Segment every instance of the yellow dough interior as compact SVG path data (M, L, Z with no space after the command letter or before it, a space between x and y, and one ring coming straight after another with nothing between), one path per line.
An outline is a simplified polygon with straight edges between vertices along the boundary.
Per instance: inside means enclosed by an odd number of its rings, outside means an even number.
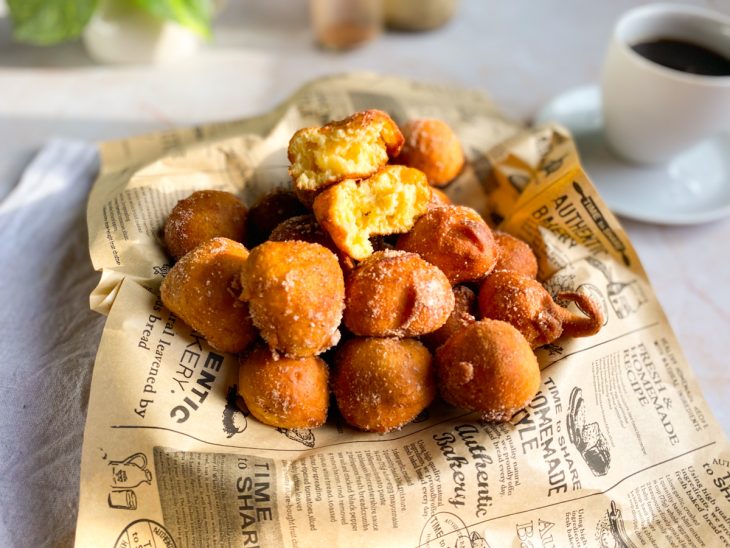
M370 178L357 183L351 180L338 184L334 220L346 233L345 247L353 258L362 259L370 255L374 251L368 237L372 235L382 235L406 232L411 229L416 219L426 211L430 198L430 190L424 174L417 170L401 166L388 166Z
M351 177L364 177L376 171L387 162L388 157L385 144L381 137L383 123L373 123L366 127L350 128L339 128L327 130L319 128L303 131L292 144L296 159L292 166L292 171L297 174L296 183L299 188L306 190L313 190L331 181Z

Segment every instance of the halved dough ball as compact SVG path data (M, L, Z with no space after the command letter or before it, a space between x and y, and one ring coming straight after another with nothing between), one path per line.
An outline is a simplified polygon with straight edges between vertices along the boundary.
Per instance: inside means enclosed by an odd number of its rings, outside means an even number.
M303 190L314 190L347 179L355 179L369 177L385 165L390 157L397 155L403 144L403 136L395 123L386 112L378 110L368 110L354 114L343 120L332 122L322 127L301 129L294 134L289 143L288 157L291 164L289 171L297 188Z
M387 432L399 428L411 421L432 402L436 394L436 388L430 352L420 343L412 339L368 338L353 338L344 343L336 352L332 386L339 409L343 417L350 425L363 430L377 432Z
M438 268L420 258L417 254L391 250L376 252L360 264L348 277L346 284L346 305L343 319L347 328L356 335L384 337L388 336L413 337L434 331L446 322L454 306L454 297L448 280Z
M244 242L246 235L246 222L247 210L244 204L234 195L228 192L213 190L196 191L188 197L179 201L172 210L164 226L164 239L166 247L172 257L179 259L203 242L215 237L224 237L239 242Z
M274 229L282 222L292 217L308 213L307 209L299 200L296 194L292 190L278 189L265 194L252 205L248 213L247 228L247 239L250 249L267 240Z
M304 357L319 354L338 342L340 334L338 330L344 305L344 278L336 256L321 245L299 241L272 242L268 241L252 250L241 276L243 290L241 298L249 303L252 319L264 339L271 347L291 357Z
M464 154L458 138L449 125L439 119L419 119L408 122L403 128L405 143L396 161L401 164L416 168L425 173L431 185L442 186L453 180L461 171L465 162Z
M431 199L431 191L424 175L420 171L402 166L387 166L370 178L357 182L350 180L344 181L321 192L314 201L314 213L320 224L325 228L339 248L350 256L358 260L364 259L374 251L369 239L370 236L400 233L410 230L417 218L425 212Z
M523 336L507 322L487 319L472 323L455 334L435 352L441 397L448 403L469 410L479 412L484 419L490 421L505 421L528 404L536 394L541 383L539 366L530 346Z
M454 334L459 331L464 327L476 321L477 311L477 297L475 293L467 287L462 285L453 286L454 303L454 307L452 312L444 324L439 328L431 333L422 336L421 340L429 349L433 351L443 344Z
M498 249L491 230L479 214L471 208L460 206L444 206L431 209L418 219L410 232L399 237L396 248L417 253L424 259L439 267L446 275L452 284L481 280L492 271L498 259Z
M496 230L493 232L495 240L499 249L499 256L496 264L494 270L507 270L517 272L529 277L534 278L537 276L538 268L537 260L530 246L525 242L507 233Z
M180 259L172 268L161 284L161 297L165 306L191 327L203 335L210 345L219 350L233 353L243 351L256 337L257 333L250 318L247 304L237 299L240 289L240 277L249 254L242 244L223 238L213 238L200 245Z
M238 390L251 414L263 423L280 428L314 428L320 426L326 421L329 401L328 368L324 361L316 357L310 357L295 359L273 354L272 350L264 344L259 343L249 352L241 356L240 362Z

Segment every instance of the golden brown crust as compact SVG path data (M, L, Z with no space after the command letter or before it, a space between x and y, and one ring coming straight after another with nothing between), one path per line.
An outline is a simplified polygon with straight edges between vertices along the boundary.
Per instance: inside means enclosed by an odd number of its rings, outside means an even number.
M239 374L239 392L251 414L263 423L280 428L314 428L322 425L326 421L329 401L328 368L324 361L316 357L294 359L276 354L264 344L259 343L249 352L241 356Z
M348 276L346 284L346 304L343 320L346 327L355 335L382 337L394 336L401 337L413 337L434 331L446 322L454 306L454 297L448 280L438 268L423 260L416 254L399 251L381 251L375 253L363 262Z
M386 112L378 110L367 110L356 113L345 119L332 122L318 128L303 128L296 132L289 142L288 157L291 164L289 171L297 189L306 190L313 190L324 187L346 179L356 179L369 177L383 167L390 157L397 155L403 144L403 136L395 123Z
M505 232L494 230L493 233L499 249L499 255L494 270L508 270L518 272L526 276L533 278L537 277L538 267L537 260L529 245L525 242Z
M429 209L442 206L452 205L453 203L449 197L441 190L432 186L432 195L431 200L429 203Z
M602 311L588 296L577 293L560 293L559 297L575 301L589 317L584 317L574 314L556 304L551 296L539 282L517 272L503 270L493 272L484 280L479 293L479 309L482 316L508 322L519 330L533 348L552 342L561 336L567 326L566 336L586 336L594 334L600 329L604 319Z
M373 253L373 248L369 240L370 236L400 233L410 230L417 218L427 210L431 195L431 190L423 174L417 170L401 166L387 166L371 177L359 182L347 180L330 187L319 194L314 201L314 212L318 221L330 235L338 248L354 259L361 260Z
M403 250L417 253L426 260L439 267L446 275L452 284L481 280L493 269L498 257L498 249L491 230L478 213L471 208L460 206L444 206L431 209L418 219L410 232L401 236L398 241L396 247Z
M248 212L247 231L247 242L251 249L268 239L273 229L288 218L308 213L307 209L302 205L294 192L290 190L278 189L265 194L254 203Z
M436 391L431 355L423 345L414 339L353 338L341 345L336 353L332 387L342 416L350 425L363 430L377 432L387 432L399 428L411 421L433 401Z
M257 334L249 315L248 306L237 298L240 288L240 275L248 258L248 252L242 244L223 238L214 238L205 242L183 257L173 267L161 284L161 298L166 307L192 328L201 333L214 348L226 352L241 352L255 339Z
M354 268L355 264L353 260L343 252L339 250L330 236L319 224L313 214L292 217L282 222L271 232L270 241L284 241L295 240L316 243L325 247L337 255L344 273L348 273Z
M248 302L252 319L264 339L273 348L291 357L305 357L319 354L337 343L339 336L338 330L344 305L344 285L343 274L336 256L330 251L318 244L296 241L273 242L268 241L253 249L250 254L241 277L243 290L241 298Z
M436 330L421 337L421 341L432 351L434 351L443 344L454 334L459 331L464 327L476 321L477 309L476 311L477 298L476 294L468 287L461 285L453 286L454 303L454 307L452 312L444 324Z
M164 239L167 250L173 258L178 259L202 243L214 237L224 237L239 242L244 242L246 237L246 224L247 210L244 204L234 195L228 192L212 190L203 190L192 193L189 197L179 201L172 210L164 226Z
M447 123L437 119L419 119L410 121L403 127L404 145L396 161L401 164L416 168L425 173L431 185L436 186L444 186L453 180L462 170L465 162L464 154L459 139Z
M538 391L541 382L539 366L530 346L521 334L507 322L486 319L470 324L459 331L436 351L436 361L440 393L443 399L452 405L480 413L486 421L505 421L529 403Z

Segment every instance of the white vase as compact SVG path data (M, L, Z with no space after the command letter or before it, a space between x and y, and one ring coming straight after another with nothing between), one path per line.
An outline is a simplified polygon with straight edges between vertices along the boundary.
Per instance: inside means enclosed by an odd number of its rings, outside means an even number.
M194 53L200 46L201 38L190 30L174 22L162 20L137 7L129 0L101 0L97 10L84 30L83 41L90 56L98 62L117 64L134 64L165 63L185 58Z

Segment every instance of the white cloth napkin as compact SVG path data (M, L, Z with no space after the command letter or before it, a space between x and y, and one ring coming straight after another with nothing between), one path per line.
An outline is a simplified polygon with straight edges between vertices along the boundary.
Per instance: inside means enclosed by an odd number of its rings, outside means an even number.
M42 149L25 171L18 185L0 204L0 546L68 546L73 544L78 501L80 455L92 368L104 318L88 310L88 295L99 277L91 265L88 253L86 221L86 197L98 168L97 148L89 143L54 140Z

